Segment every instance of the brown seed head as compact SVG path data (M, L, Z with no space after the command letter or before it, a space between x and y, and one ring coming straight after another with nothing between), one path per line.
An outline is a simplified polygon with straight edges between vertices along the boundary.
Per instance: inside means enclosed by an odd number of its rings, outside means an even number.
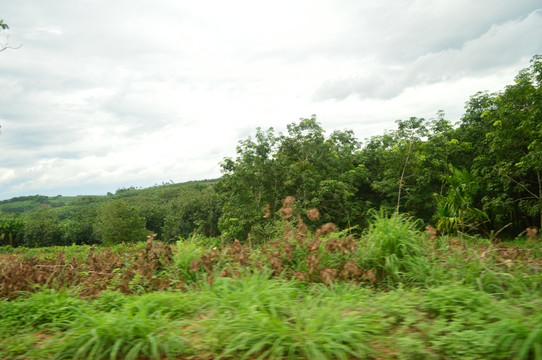
M324 236L329 234L335 232L337 228L335 224L331 223L327 223L318 228L319 232L320 235Z
M314 208L306 211L307 218L312 221L315 221L320 219L320 215L319 211L315 208Z
M271 216L271 214L270 205L269 204L265 205L262 209L262 211L266 214L264 214L263 218L270 218Z
M291 196L287 196L286 198L282 200L282 203L284 207L288 207L292 206L295 202L295 197Z
M282 207L280 210L280 214L283 220L287 220L292 217L294 209L290 207Z

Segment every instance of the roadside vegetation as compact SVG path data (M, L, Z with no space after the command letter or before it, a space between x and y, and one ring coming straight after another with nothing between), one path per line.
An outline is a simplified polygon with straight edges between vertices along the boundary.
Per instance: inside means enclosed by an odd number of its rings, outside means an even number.
M288 125L286 135L258 129L255 136L239 142L236 158L223 159L221 179L178 184L168 183L147 189L123 188L106 196L48 197L36 195L0 201L0 359L465 359L503 359L542 360L542 253L539 231L542 219L542 56L534 56L529 67L519 72L514 84L495 94L479 92L468 100L464 116L454 125L440 111L434 119L411 118L397 121L397 128L360 143L351 131L336 131L327 136L315 116Z
M149 238L147 242L109 246L78 246L31 249L3 247L0 256L0 359L174 359L195 358L254 359L541 359L542 329L542 253L538 242L521 238L512 243L495 243L481 237L437 237L420 229L420 224L405 216L376 212L360 238L340 231L330 224L324 224L312 231L298 217L286 215L282 223L282 234L264 244L251 245L237 241L221 245L221 239L196 235L169 245ZM293 205L291 198L286 200L283 209Z

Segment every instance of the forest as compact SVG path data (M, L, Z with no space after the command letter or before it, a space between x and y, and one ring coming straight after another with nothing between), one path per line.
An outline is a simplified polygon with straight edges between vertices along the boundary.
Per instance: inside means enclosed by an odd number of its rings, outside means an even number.
M286 133L257 129L254 135L239 142L235 157L223 159L220 179L161 184L146 189L130 187L102 196L22 196L0 202L0 359L162 360L167 359L329 359L406 360L495 359L542 360L542 251L539 232L542 216L542 56L534 56L529 67L520 72L512 85L497 93L480 92L470 97L460 121L452 124L440 110L433 119L413 117L396 121L396 128L361 142L350 129L327 134L314 115L287 126Z
M377 209L406 214L433 226L442 235L458 233L508 239L523 235L527 228L540 228L542 220L542 124L541 102L542 55L532 57L530 66L519 72L512 85L497 93L479 92L468 98L463 116L456 124L448 120L442 110L432 119L413 117L396 121L396 128L362 141L350 130L335 131L328 135L314 115L287 126L287 133L276 133L273 128L265 130L258 128L253 136L239 142L236 158L227 158L220 164L223 174L220 179L179 184L168 183L146 189L126 188L106 196L48 197L38 195L18 197L0 202L0 245L32 247L79 244L108 244L144 240L149 234L157 234L157 239L172 242L195 233L211 237L220 236L226 241L262 242L273 238L280 229L281 200L288 196L296 197L296 210L317 208L323 216L311 229L328 222L358 234L368 226L369 211Z

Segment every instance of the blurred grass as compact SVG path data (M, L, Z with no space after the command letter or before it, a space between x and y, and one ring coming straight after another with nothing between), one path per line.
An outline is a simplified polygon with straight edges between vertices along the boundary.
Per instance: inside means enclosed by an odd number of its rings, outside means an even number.
M226 359L489 359L542 359L542 277L539 245L518 240L509 244L495 244L486 239L441 237L432 241L418 230L420 224L402 215L376 213L368 230L353 242L338 232L317 238L309 232L304 243L280 238L262 245L232 244L221 247L219 238L207 239L198 236L180 240L173 246L170 262L160 261L163 266L146 275L149 283L165 280L174 285L155 292L142 287L137 295L119 290L112 279L109 289L84 293L80 287L50 289L47 283L10 300L0 299L0 359L170 359L188 357ZM91 247L73 247L33 249L27 253L4 251L21 259L55 259L60 251L75 262L86 262ZM119 245L107 250L123 259L121 263L144 264L158 259L144 242L129 246ZM346 263L354 264L361 273L348 277L343 275ZM149 270L143 267L112 269L120 274ZM327 282L320 275L323 270L335 271ZM206 263L194 271L194 260ZM311 266L317 270L308 275Z

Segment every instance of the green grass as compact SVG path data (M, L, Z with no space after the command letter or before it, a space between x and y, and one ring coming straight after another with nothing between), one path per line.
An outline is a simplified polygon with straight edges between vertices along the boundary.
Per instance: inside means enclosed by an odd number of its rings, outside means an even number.
M165 356L170 358L191 353L191 348L182 331L183 323L170 320L158 312L153 310L143 303L138 306L124 308L120 310L107 313L99 312L82 316L80 323L51 341L49 345L45 347L44 352L51 352L54 359L138 359L142 357L153 359L160 359Z
M516 240L513 245L521 255L511 255L506 246L478 238L452 239L444 236L431 243L415 222L405 216L376 213L368 229L349 251L329 250L327 246L345 240L339 232L322 238L318 248L311 250L296 243L289 245L284 239L251 248L219 248L218 239L205 239L199 236L176 242L171 261L148 276L147 281L170 280L172 285L164 291L149 291L143 287L135 294L110 283L107 288L116 290L85 293L82 286L59 290L48 289L52 282L36 288L35 293L23 293L0 301L0 359L180 359L185 357L224 359L503 359L542 360L542 263L534 245ZM349 260L365 271L374 270L377 276L373 279L336 277L325 284L316 271L302 281L291 275L295 272L308 272L307 257L317 254L320 269L340 269ZM20 260L55 259L59 251L74 262L69 266L84 262L91 248L73 246L13 252ZM121 274L138 271L133 256L147 256L145 242L104 249L104 253L117 253L127 268L110 270ZM210 252L214 246L218 249L209 274L202 267L194 273L190 268L191 262ZM268 260L279 253L284 271L274 274ZM235 259L242 252L250 262L245 266ZM231 270L227 278L222 275L225 269Z

